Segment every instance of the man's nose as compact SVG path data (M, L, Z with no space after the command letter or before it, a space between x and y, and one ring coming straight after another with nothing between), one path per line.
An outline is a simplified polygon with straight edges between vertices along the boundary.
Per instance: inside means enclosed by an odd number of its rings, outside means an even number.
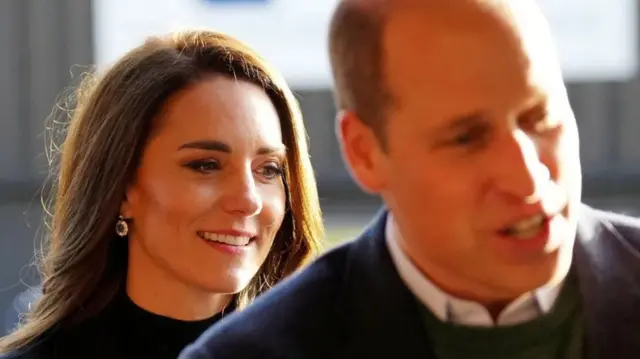
M543 193L550 183L550 172L548 167L541 160L538 146L534 138L523 131L517 129L500 147L500 151L496 157L499 162L495 164L497 174L496 184L500 191L519 201L523 201L529 204L535 203L541 200Z

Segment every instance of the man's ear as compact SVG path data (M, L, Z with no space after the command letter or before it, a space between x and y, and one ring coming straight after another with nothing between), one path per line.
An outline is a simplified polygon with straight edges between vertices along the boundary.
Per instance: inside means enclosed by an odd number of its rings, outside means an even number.
M351 175L363 190L372 194L378 194L385 186L385 179L382 161L384 155L382 151L378 140L372 128L364 123L356 114L350 111L340 111L337 116L337 126L336 130L344 159Z

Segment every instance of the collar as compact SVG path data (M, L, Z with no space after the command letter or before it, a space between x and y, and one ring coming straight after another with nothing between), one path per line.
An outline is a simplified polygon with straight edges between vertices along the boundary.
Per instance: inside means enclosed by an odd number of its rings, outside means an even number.
M387 218L385 231L386 243L393 263L403 281L414 295L442 321L463 325L480 326L502 326L519 324L533 319L551 310L558 296L563 282L546 285L521 296L508 305L495 322L485 308L478 303L454 297L444 292L425 276L413 263L398 244L398 240L401 235L390 212Z

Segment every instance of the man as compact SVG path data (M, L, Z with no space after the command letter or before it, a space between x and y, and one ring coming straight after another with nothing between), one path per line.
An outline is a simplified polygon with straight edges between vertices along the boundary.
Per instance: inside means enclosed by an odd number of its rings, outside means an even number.
M533 0L344 0L337 8L331 25L330 50L339 108L339 135L347 165L363 189L381 196L387 206L360 238L327 254L297 276L263 296L254 305L212 329L182 354L183 359L308 358L494 358L607 358L640 358L640 221L591 209L581 204L581 175L577 129L546 24Z

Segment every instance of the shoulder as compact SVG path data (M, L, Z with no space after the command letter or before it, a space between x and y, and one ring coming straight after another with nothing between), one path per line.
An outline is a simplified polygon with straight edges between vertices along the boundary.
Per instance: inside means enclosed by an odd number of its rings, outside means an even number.
M608 268L611 264L605 264L612 261L617 263L621 261L628 263L637 263L640 256L640 219L623 214L602 210L592 208L587 206L583 206L578 223L578 240L577 253L584 253L592 261L603 262L603 266Z
M104 351L104 347L110 344L108 332L103 320L97 317L85 321L73 327L64 329L59 327L52 328L24 347L9 353L4 356L0 355L0 359L55 359L83 357L87 357L98 358L96 351Z
M263 295L245 310L232 314L210 329L195 343L185 350L180 358L189 359L214 357L219 359L232 358L236 359L259 358L308 357L312 354L317 355L321 350L320 345L327 346L331 341L338 318L336 305L342 282L343 274L346 268L348 255L354 243L348 243L325 254L298 274L290 277Z
M626 214L610 212L610 211L595 210L601 217L608 222L615 228L624 232L625 233L637 236L640 235L640 218L634 217Z
M604 232L634 244L635 247L640 248L640 219L629 215L596 209L584 206L583 213L586 218L594 219L600 222L601 226L598 232L601 234Z
M40 359L48 358L52 357L45 352L39 350L35 350L32 348L29 349L13 351L5 354L0 354L0 359Z
M29 344L24 347L4 354L0 354L0 359L33 359L54 358L55 352L53 342L51 335L42 335L42 337Z

